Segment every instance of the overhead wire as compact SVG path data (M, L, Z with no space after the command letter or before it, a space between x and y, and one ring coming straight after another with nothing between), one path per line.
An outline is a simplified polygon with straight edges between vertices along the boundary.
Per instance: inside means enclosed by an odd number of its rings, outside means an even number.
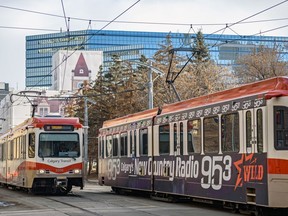
M271 6L265 9L260 11L245 18L231 24L226 25L225 27L213 32L213 33L208 34L208 36L214 34L215 34L229 27L231 27L238 24L243 22L244 21L249 19L260 14L272 9L278 6L287 2L288 0L285 0L281 2Z
M264 33L268 33L269 32L278 30L284 28L288 27L288 25L284 25L282 26L281 26L271 29L264 31L260 32L263 34ZM256 36L260 34L261 33L256 33L258 34L250 35L251 36Z
M249 16L245 18L231 24L226 24L225 27L204 36L204 39L221 31L222 31L222 33L218 38L214 45L212 47L216 46L216 45L221 38L224 32L227 28L231 29L232 26L239 24L244 21L249 19L260 14L272 9L288 1L288 0L285 0L281 2L271 6L267 8ZM171 82L169 83L173 83L175 80L183 70L184 68L187 64L192 58L195 54L195 50L194 53L192 49L191 48L192 54L191 56L177 73L175 77L169 81ZM169 73L171 73L170 69L170 65L169 67L167 76L168 78ZM171 57L170 64L171 66L172 60L172 58ZM173 53L172 55L173 57L174 52L171 53ZM167 83L167 79L166 77L166 81Z
M118 15L108 23L105 25L94 34L93 34L83 42L80 46L81 47L86 41L90 40L93 36L97 34L108 26L132 8L142 0L138 0L130 6ZM79 48L77 49L75 49L65 60L60 62L55 68L51 70L51 72L37 82L34 86L34 87L42 81L48 76L50 76L55 70L61 66L64 62L65 61L76 52ZM3 113L0 116L4 115L12 105L11 103L11 106ZM28 90L34 88L32 87L30 87ZM20 97L17 99L18 100Z
M95 33L90 36L85 42L105 28L113 22L137 23L148 24L153 24L182 25L190 25L191 27L191 24L185 24L169 23L165 23L145 22L140 22L120 21L116 21L120 16L140 1L141 0L139 0L111 21L95 20L92 21L98 21L109 22L103 27ZM273 8L288 1L288 0L286 0L279 3L259 12L241 20L237 22L226 25L226 27L219 30L208 35L216 34L216 33L222 30L224 31L228 27L233 31L230 27L237 24L251 23L256 22L263 22L261 21L256 21L244 22L244 21L253 17L257 15ZM29 12L37 13L39 14L53 16L63 18L63 16L56 15L45 13L28 10L16 8L9 7L1 5L0 6L0 7L5 8L19 10ZM280 29L281 28L287 27L288 25L284 26L265 31L265 33L268 32ZM265 20L265 22L270 21L280 20L284 20L288 19L288 18L283 18L281 19L275 19ZM56 68L58 68L63 62L63 61L58 65L59 66L55 68L46 76L50 76ZM199 24L200 25L221 25L219 24ZM73 53L66 58L65 61L74 53L78 50L76 49ZM70 18L72 19L85 20L87 19L76 18ZM38 83L42 81L41 79ZM197 25L197 24L193 24L193 25ZM83 45L83 44L84 43L80 44Z
M243 36L239 34L234 30L230 27L227 28L229 29L234 33L240 37L242 38Z
M66 16L65 9L64 5L63 0L61 0L61 2L63 13L66 26L67 31L69 31L69 27L68 22Z
M36 28L23 27L11 26L0 26L1 29L6 29L21 30L26 30L41 31L46 31L51 32L51 31L55 32L59 32L59 30L52 29Z
M234 31L231 27L235 25L237 25L243 22L244 21L249 19L258 15L274 8L278 6L287 2L288 0L285 0L281 2L273 5L267 8L260 11L249 16L238 21L231 24L226 24L226 26L225 27L204 36L204 39L212 35L217 33L222 30L226 30L228 28L240 37L238 40L242 39L244 37ZM223 34L222 34L215 43L215 44L210 47L214 47L216 46L218 42L221 38ZM271 32L269 31L264 31L267 32ZM256 35L251 35L251 36L255 36ZM277 29L279 29L278 27ZM255 34L257 35L259 34ZM235 41L234 39L233 41Z
M225 23L183 23L163 22L159 22L139 21L135 21L119 20L115 20L114 23L132 24L153 25L167 25L172 26L170 25L185 26L192 26L190 25L197 26L222 26L227 24L227 22ZM66 16L54 14L37 11L20 8L13 7L2 5L0 5L1 8L15 10L43 15L59 18L64 19L62 18ZM249 21L238 23L239 24L249 24L263 22L268 22L281 21L288 20L288 18L272 18L274 19L269 19L259 20ZM69 17L71 21L72 20L82 21L103 22L107 23L111 20L91 19L75 17ZM236 23L228 23L228 25L233 25Z
M228 28L232 30L231 27L235 25L239 24L245 21L246 20L247 20L258 15L274 8L278 6L287 2L288 0L285 0L281 2L273 5L256 13L253 14L238 21L231 24L226 24L225 27L213 32L214 33L206 34L204 37L204 39L219 32L220 31L224 31ZM221 34L221 35L212 47L215 47L218 42L221 38L223 34Z
M216 46L217 45L217 46L225 44L229 44L229 43L241 40L244 38L247 38L260 35L266 33L277 30L288 27L288 25L284 25L282 26L270 29L256 33L248 35L241 35L236 32L239 37L237 40L237 38L230 40L226 40L220 44L216 44L216 45L211 46L211 48ZM288 42L288 40L276 40L279 42Z
M63 57L62 62L66 57L67 55L68 57L68 52L70 44L70 36L69 25L70 21L69 17L67 21L66 14L63 0L61 0L61 3L63 11L66 27L67 35L68 38L67 43L66 55L63 55ZM61 89L63 90L65 78L67 66L67 61L66 59L64 66L64 74L62 80L62 84Z

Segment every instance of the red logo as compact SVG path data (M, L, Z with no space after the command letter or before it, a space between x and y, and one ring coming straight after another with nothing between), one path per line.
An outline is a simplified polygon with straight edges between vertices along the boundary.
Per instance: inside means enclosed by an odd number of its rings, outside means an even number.
M248 155L244 154L243 153L241 159L235 162L234 161L234 166L235 166L238 172L238 174L234 189L235 190L243 185L243 182L249 182L262 181L263 179L264 168L263 165L259 164L257 164L257 158L255 158L253 153Z

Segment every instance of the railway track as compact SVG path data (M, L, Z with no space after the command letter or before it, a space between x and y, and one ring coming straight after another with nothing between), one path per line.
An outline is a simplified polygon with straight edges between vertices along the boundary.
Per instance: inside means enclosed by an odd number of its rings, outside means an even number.
M118 195L111 192L111 187L103 187L90 183L82 190L77 189L65 196L45 195L35 195L22 191L17 191L5 188L0 188L0 201L15 204L7 207L0 207L0 216L34 216L38 215L45 216L98 216L109 216L113 215L122 216L132 216L136 215L147 216L162 216L160 215L173 216L177 215L186 216L197 216L201 215L214 216L234 216L236 215L227 210L219 209L206 205L200 205L192 203L170 203L157 201L153 200L148 197L144 197L140 195ZM235 214L240 216L242 214Z

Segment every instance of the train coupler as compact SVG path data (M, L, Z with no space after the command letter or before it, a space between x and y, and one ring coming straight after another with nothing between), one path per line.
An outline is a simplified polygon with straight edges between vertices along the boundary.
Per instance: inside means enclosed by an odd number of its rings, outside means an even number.
M63 187L67 187L68 183L68 179L66 178L58 178L56 179L55 180L55 184L57 188L61 187L62 188Z

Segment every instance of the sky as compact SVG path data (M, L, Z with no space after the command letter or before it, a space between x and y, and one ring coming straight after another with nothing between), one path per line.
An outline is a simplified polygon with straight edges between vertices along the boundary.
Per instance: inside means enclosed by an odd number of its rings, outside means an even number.
M288 0L183 0L80 0L15 0L11 1L7 0L0 0L0 44L1 48L0 53L0 62L1 66L0 75L0 82L4 82L9 83L10 87L19 90L24 90L25 86L25 36L32 35L54 33L61 31L65 31L69 28L70 31L92 29L97 30L101 29L110 30L145 31L192 33L201 29L204 34L216 34L245 35L288 36ZM108 23L116 18L115 22ZM229 28L225 28L227 23ZM81 20L74 19L79 17ZM64 18L64 13L67 19ZM89 19L91 22L89 26Z

